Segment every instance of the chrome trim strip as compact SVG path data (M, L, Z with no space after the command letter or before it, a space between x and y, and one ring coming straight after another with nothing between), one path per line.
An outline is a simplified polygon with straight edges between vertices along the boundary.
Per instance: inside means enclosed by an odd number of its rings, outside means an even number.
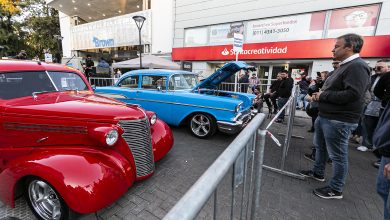
M235 110L232 110L223 108L219 108L204 106L198 105L188 104L173 102L169 102L157 100L152 100L136 98L129 98L123 95L123 96L127 98L125 98L123 99L130 100L134 100L143 101L152 102L168 104L179 105L184 106L188 106L201 108L212 109L216 110L227 111L235 113ZM105 93L101 92L97 92L97 94L104 95L104 94L111 95L117 95L119 94Z
M188 104L173 102L169 102L157 100L151 100L136 98L126 98L129 100L133 100L144 101L153 102L169 104L185 106L188 106L202 108L218 110L227 111L235 113L235 110L231 110L223 108L219 108L204 106L198 105Z
M243 122L242 121L234 122L234 123L223 121L217 121L217 124L225 125L232 126L239 126L243 124Z

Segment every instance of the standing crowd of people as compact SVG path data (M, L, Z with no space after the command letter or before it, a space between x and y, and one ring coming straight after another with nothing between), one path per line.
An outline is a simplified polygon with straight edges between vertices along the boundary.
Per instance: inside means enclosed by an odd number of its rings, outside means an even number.
M362 37L356 34L347 34L337 38L332 52L334 57L333 66L334 70L330 72L326 71L318 72L316 80L302 73L302 79L298 83L300 94L297 98L297 109L304 109L312 119L312 125L308 132L314 132L312 152L303 156L313 162L313 168L299 171L300 175L325 183L325 172L326 164L330 163L332 167L332 174L327 184L322 187L313 190L313 194L323 199L342 199L349 167L348 155L349 149L349 141L359 135L361 136L360 146L356 150L374 152L378 159L374 164L379 170L377 178L377 191L384 201L384 219L390 220L390 103L390 59L379 59L372 69L359 55L365 42ZM294 82L288 75L288 71L281 71L267 93L261 94L256 86L257 81L254 75L240 78L240 83L247 83L256 95L257 107L264 101L269 109L270 113L275 113L282 110L275 122L283 122L284 116L283 107L290 97ZM246 92L248 88L242 87L241 91Z
M378 158L376 164L379 168L377 180L377 191L384 201L384 219L390 219L390 112L389 108L390 90L390 60L386 59L378 60L374 69L370 68L367 64L359 55L364 43L363 38L355 34L348 34L337 38L332 52L335 59L333 63L334 70L330 72L325 71L318 73L315 83L309 86L306 92L307 102L306 112L313 118L313 124L309 132L314 132L314 147L311 154L305 154L304 157L314 162L313 168L298 172L302 175L321 182L325 182L325 168L327 162L332 164L332 175L325 186L312 190L316 196L326 199L342 199L348 171L348 147L350 138L360 132L363 140L357 150L362 151L373 151ZM307 83L302 83L304 90ZM302 100L302 95L298 99Z

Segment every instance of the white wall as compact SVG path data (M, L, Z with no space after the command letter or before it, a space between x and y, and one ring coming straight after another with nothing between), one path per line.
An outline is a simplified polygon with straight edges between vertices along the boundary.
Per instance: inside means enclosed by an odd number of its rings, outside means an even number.
M205 78L209 76L212 71L210 65L209 65L205 62L192 62L192 72L197 73L202 77Z
M344 0L340 1L332 0L314 0L310 1L306 0L260 0L256 1L250 0L211 0L207 1L191 0L173 0L174 8L174 40L173 47L184 47L184 28L203 26L214 24L225 23L271 17L309 12L317 11L361 5L377 3L384 3L381 11L377 33L381 35L390 34L390 17L389 8L390 0Z
M151 51L153 54L157 53L161 51L160 53L172 53L172 46L173 18L172 20L173 14L173 4L172 0L151 0L152 18L152 47Z
M390 33L390 0L385 0L382 5L381 11L377 28L376 35L389 35Z
M61 12L59 12L60 27L61 33L62 38L63 36L62 45L63 53L63 57L71 57L71 37L70 32L71 24L70 17L65 14Z

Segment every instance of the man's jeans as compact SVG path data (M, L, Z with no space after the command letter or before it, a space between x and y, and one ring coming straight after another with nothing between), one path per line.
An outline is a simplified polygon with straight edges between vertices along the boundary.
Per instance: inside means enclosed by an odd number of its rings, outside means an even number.
M281 109L287 102L289 98L283 98L279 97L278 100L278 109ZM280 114L278 117L278 119L283 120L284 120L285 112L285 108Z
M351 131L357 127L357 123L350 123L332 120L318 116L315 122L314 145L316 149L315 162L313 172L324 177L324 173L327 160L327 152L332 162L332 169L333 175L330 180L329 185L332 189L342 193L345 182L346 176L348 172L348 142Z
M302 108L306 109L306 107L308 103L305 99L305 97L307 94L302 93L301 92L297 98L297 105L296 107Z
M384 176L384 166L389 163L390 163L390 157L384 157L382 156L377 178L377 183L376 185L378 194L381 196L384 201L384 219L386 220L390 220L390 198L389 194L390 184L390 180L385 177Z
M362 145L368 147L366 148L372 149L373 147L373 140L372 140L374 132L379 120L379 117L370 116L364 115L362 118L362 130L363 140Z

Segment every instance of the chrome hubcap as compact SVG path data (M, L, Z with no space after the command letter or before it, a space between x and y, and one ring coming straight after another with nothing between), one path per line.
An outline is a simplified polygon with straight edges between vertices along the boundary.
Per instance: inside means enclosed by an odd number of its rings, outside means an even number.
M196 114L198 115L193 116L191 122L191 129L194 134L202 137L207 135L210 131L210 120L205 116L201 114Z
M35 180L29 183L28 190L28 195L33 208L42 219L49 220L57 220L61 218L61 204L59 198L56 193L48 184L43 181Z

